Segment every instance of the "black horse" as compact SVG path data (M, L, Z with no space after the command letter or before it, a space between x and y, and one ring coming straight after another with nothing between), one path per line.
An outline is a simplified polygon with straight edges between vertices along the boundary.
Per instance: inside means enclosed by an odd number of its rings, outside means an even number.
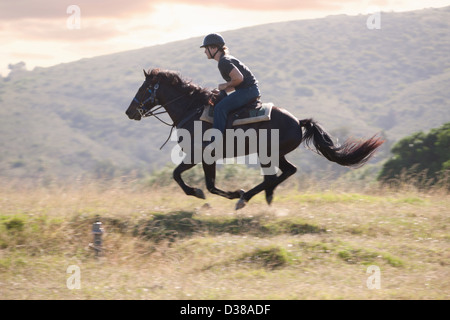
M207 162L203 159L194 161L196 156L185 157L190 161L183 160L176 168L173 173L173 177L186 194L205 199L205 195L201 189L191 187L185 184L181 177L183 172L202 162L205 176L206 186L211 193L223 196L229 199L239 199L235 209L241 209L254 195L265 190L267 204L272 203L274 190L278 185L296 172L297 168L286 159L285 155L295 149L303 142L308 146L312 144L318 153L331 161L343 166L358 167L364 164L384 141L375 136L367 140L361 141L348 140L342 145L334 145L330 135L319 125L311 119L299 120L283 108L273 107L270 120L261 122L241 125L233 129L241 128L245 132L249 129L254 129L259 142L261 129L267 129L263 132L278 131L278 157L277 166L282 174L273 173L264 175L264 181L247 192L240 190L229 192L218 189L215 185L216 163ZM177 72L156 69L146 72L144 69L145 80L132 101L126 112L129 119L139 120L143 117L154 116L158 118L159 114L167 112L173 122L172 128L182 128L194 136L194 123L198 124L204 107L216 103L219 96L216 92L202 88L184 79ZM213 126L209 123L202 122L202 134ZM189 152L193 153L198 144L194 145L196 140L192 137ZM243 154L248 155L250 149L247 142ZM271 164L261 164L261 168L267 167ZM202 142L201 150L204 151L205 146ZM235 156L241 155L235 149Z

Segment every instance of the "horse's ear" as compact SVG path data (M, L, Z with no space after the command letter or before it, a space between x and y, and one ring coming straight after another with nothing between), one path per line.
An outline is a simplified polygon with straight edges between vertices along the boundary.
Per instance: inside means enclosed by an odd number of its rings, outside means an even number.
M144 68L143 70L144 74L146 78L147 78L149 74L147 72Z
M151 78L153 83L159 82L158 81L159 76L159 71L161 71L157 68L153 69L150 70L150 68L147 73L146 73L149 78Z

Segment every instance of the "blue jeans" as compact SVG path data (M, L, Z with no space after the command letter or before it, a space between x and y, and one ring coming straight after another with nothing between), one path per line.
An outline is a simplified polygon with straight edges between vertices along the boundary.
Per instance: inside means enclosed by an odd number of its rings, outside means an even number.
M247 88L237 90L224 98L214 107L214 119L213 128L220 130L223 135L225 132L227 117L229 113L241 107L255 99L260 96L260 92L257 84Z

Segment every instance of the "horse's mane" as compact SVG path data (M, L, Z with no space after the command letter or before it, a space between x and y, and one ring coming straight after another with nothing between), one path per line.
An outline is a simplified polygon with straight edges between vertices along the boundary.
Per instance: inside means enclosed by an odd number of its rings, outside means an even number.
M149 75L155 78L155 82L166 83L177 88L180 92L195 98L203 103L208 104L214 104L216 99L217 95L208 89L195 84L190 80L186 79L181 76L179 72L168 70L154 69L149 71Z

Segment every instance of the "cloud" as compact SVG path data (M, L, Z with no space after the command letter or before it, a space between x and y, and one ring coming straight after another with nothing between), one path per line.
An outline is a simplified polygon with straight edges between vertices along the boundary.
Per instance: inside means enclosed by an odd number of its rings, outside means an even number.
M76 5L80 7L82 16L89 18L122 18L145 13L152 13L158 5L178 4L202 6L223 8L240 10L239 9L258 11L279 10L277 11L296 10L314 11L329 10L337 10L347 5L380 5L392 0L342 0L338 1L326 0L132 0L128 1L118 0L34 0L15 0L13 1L0 1L0 19L5 20L12 20L33 18L46 19L55 19L67 16L67 8L71 5Z
M0 2L0 39L5 39L8 43L14 39L41 41L102 41L124 36L133 37L136 32L131 29L137 25L144 25L143 30L157 30L161 33L167 33L168 29L172 30L176 24L187 19L202 19L203 24L207 23L211 24L211 18L215 21L214 26L221 25L228 26L235 21L229 12L239 12L239 26L245 19L245 13L249 14L248 20L260 13L265 15L274 10L278 12L319 11L331 11L338 10L349 4L356 4L362 6L366 3L376 4L380 1L390 0L342 0L338 1L322 0L226 0L132 0L128 1L118 0L19 0ZM71 31L66 25L74 12L67 12L67 8L74 4L80 8L81 29ZM199 20L198 25L202 24Z
M94 0L41 0L37 1L23 0L0 1L0 39L7 42L15 41L13 39L39 41L101 41L110 39L124 34L120 29L125 21L130 21L135 14L152 12L152 2L147 0L134 0L126 2L119 0L98 1ZM69 6L74 4L80 8L80 16L81 28L72 30L68 25L74 22L74 11L68 11Z
M113 17L117 18L145 12L151 11L155 1L143 0L134 0L130 1L116 0L101 1L91 0L41 0L37 1L23 0L16 0L12 1L0 1L0 19L5 20L13 20L34 18L45 19L57 19L67 17L67 8L71 5L77 5L81 10L81 14L85 17L91 18L108 17Z
M232 9L240 9L261 11L274 10L278 10L282 11L287 10L332 10L342 8L342 3L349 2L357 2L358 0L329 1L323 0L324 1L316 0L244 0L246 1L238 0L210 0L206 1L200 0L174 0L179 3L180 3L210 6L226 7Z
M80 29L73 30L68 28L66 19L56 20L23 19L16 21L9 21L0 23L0 39L7 42L14 39L38 41L73 41L106 40L120 35L123 33L117 29L117 25L112 21L102 21L98 19L82 20ZM10 30L9 32L5 30Z
M255 11L286 11L290 10L321 11L333 11L342 9L346 7L358 7L363 9L368 7L379 6L403 5L409 2L406 0L170 0L167 2L218 7L222 7L232 9L241 9ZM428 2L433 2L433 0L429 0Z
M28 60L46 60L54 58L51 54L43 54L39 53L27 52L19 51L21 52L12 52L11 51L10 56L15 59Z

